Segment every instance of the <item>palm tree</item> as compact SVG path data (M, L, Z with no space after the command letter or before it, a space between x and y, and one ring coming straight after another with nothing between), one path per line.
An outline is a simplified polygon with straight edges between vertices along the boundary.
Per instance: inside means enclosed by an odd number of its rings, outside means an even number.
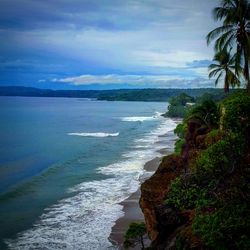
M249 72L250 50L250 4L248 0L221 0L221 6L214 8L213 12L215 20L223 20L223 25L211 31L207 36L207 43L210 44L212 40L216 39L215 42L215 51L223 50L231 48L235 48L236 52L235 62L236 68L236 73L238 76L240 72L237 71L237 70L242 62L244 63L244 71L243 71L247 84L248 93L250 94L250 79Z
M224 49L224 50L217 52L212 60L216 62L209 65L209 78L216 76L217 76L215 83L215 85L217 85L221 78L224 77L224 90L225 92L229 92L229 88L230 86L234 87L240 85L240 81L237 76L234 72L235 68L235 56L231 57L229 52L228 51ZM237 65L237 72L242 72L241 66Z
M219 117L219 111L217 106L215 102L211 100L204 100L200 105L196 106L191 110L189 115L187 119L188 121L192 121L196 120L200 121L203 126L210 130L218 127Z

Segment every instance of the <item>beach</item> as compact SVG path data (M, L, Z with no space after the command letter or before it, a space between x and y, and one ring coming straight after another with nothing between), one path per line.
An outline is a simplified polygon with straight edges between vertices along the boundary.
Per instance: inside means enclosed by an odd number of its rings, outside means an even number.
M144 216L139 205L139 201L141 193L140 187L136 192L131 194L127 199L120 203L123 207L123 211L124 215L116 221L114 226L112 227L112 231L110 235L109 239L113 244L119 246L117 247L122 248L122 245L124 240L124 236L131 222L140 222L144 221ZM156 171L161 161L161 157L157 157L149 161L144 165L144 169L151 175ZM147 174L146 176L142 176L140 180L142 184L142 182L149 177ZM164 149L160 150L165 153L168 151Z
M111 235L110 233L109 239L113 244L119 248L121 248L124 240L124 236L131 222L144 222L144 216L139 205L139 201L141 194L140 186L137 191L133 193L126 199L119 204L123 206L123 210L124 215L117 220L112 228ZM160 153L161 157L156 157L149 161L145 163L144 168L145 172L140 178L140 183L142 183L151 176L152 176L159 166L161 162L161 158L172 153L174 149L174 145L176 140L176 136L175 136L173 131L170 131L164 135L159 136L161 139L159 143L162 145L164 144L167 147L163 147L156 152ZM174 121L178 124L182 119L177 119ZM150 244L150 242L147 243Z

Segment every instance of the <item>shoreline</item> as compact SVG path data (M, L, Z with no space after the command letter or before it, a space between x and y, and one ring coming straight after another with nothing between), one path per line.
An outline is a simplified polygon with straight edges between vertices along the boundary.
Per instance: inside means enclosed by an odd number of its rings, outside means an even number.
M140 186L137 191L131 194L128 198L121 202L119 204L123 206L122 212L123 210L124 215L117 220L116 220L115 224L112 228L111 235L110 233L109 239L111 243L120 248L122 248L125 233L128 228L130 223L135 222L143 222L144 220L144 216L139 205L139 201L141 193ZM161 157L156 157L149 161L144 164L144 168L147 172L151 172L154 173L157 169L159 166L161 161ZM143 175L140 179L140 184L148 177Z
M144 181L152 176L158 168L160 164L163 157L171 154L174 150L174 146L176 141L176 137L174 134L174 130L170 130L165 134L158 137L164 137L164 140L160 141L163 147L156 151L160 156L155 157L144 164L143 168L146 172L141 176L139 180L140 184L136 192L132 193L128 198L119 203L119 204L123 206L122 210L123 212L123 216L117 219L111 230L108 240L118 249L123 249L122 245L124 240L124 236L131 222L144 222L144 216L139 205L139 201L141 194L141 185ZM172 120L175 120L176 126L183 120L177 118ZM149 239L145 241L146 245L150 245L150 241ZM134 247L133 249L139 249ZM163 145L164 142L164 147Z

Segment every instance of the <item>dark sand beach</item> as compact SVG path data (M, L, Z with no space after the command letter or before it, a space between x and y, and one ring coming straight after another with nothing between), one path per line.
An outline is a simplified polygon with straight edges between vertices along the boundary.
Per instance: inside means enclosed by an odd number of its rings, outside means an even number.
M124 215L116 221L115 225L112 227L112 231L110 235L109 240L120 248L121 248L124 240L124 235L128 228L130 223L135 222L139 222L144 221L144 216L140 208L139 203L141 192L140 187L136 192L131 194L128 198L120 203L123 207ZM163 156L161 157L156 157L144 164L144 168L146 171L144 175L140 179L141 184L152 175L156 171L160 164L162 157L163 157L172 153L174 149L174 145L176 140L176 136L173 131L170 131L166 134L161 136L161 146L163 142L165 146L157 151L159 153ZM178 123L182 120L176 119L176 122Z
M135 193L131 194L131 196L119 204L123 205L123 208L124 216L118 219L115 224L112 228L112 231L110 235L110 240L116 245L121 246L123 242L125 233L128 228L130 223L144 221L144 217L142 212L139 206L139 201L141 193L139 188ZM155 172L159 165L161 160L161 158L157 157L149 161L144 165L144 169L149 172ZM142 180L143 182L143 178L142 176Z

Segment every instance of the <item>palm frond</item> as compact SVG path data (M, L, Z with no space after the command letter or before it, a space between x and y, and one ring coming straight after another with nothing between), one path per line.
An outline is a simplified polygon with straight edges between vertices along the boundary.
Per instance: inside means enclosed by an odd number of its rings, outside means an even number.
M234 41L237 34L236 33L234 30L231 30L225 33L220 37L216 40L215 45L215 50L217 51L222 50L226 50L229 46L229 45L232 45ZM233 46L230 46L231 47Z
M212 14L213 14L213 18L217 21L218 20L224 19L222 18L226 17L227 13L228 12L226 7L217 7L215 9L214 7Z
M207 38L206 36L207 42L207 44L210 44L212 40L213 40L221 34L223 34L231 30L232 28L233 30L233 25L227 25L225 26L221 26L215 29L208 33Z
M216 70L211 70L213 71L209 72L209 76L208 74L209 78L211 78L215 76L221 71L223 70L221 69L214 69Z
M218 64L213 63L208 66L209 71L216 68L220 68L220 65Z
M215 82L215 86L217 86L220 79L223 73L222 71L217 78Z

